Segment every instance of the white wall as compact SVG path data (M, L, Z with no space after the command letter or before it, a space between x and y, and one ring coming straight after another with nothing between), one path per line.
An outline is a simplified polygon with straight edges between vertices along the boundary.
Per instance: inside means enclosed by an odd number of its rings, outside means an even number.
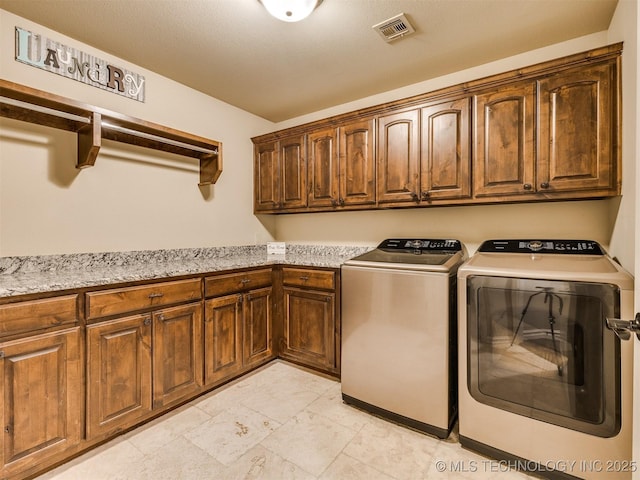
M637 241L640 236L640 211L638 207L640 200L637 193L640 188L640 169L637 162L640 157L640 144L638 140L640 133L640 109L638 93L638 70L640 63L640 49L638 34L640 23L640 10L636 0L620 0L609 30L609 36L613 42L624 37L625 45L623 56L623 138L622 142L623 158L623 178L627 179L623 184L623 197L612 238L612 248L624 252L625 264L630 268L635 265L636 284L635 289L635 312L640 311L640 286L637 280L638 272L640 272L640 246ZM636 368L634 372L634 399L633 460L637 466L640 461L640 369ZM634 366L640 365L640 342L634 339ZM640 471L636 470L633 474L633 480L640 480Z
M224 170L218 182L212 187L198 187L198 160L105 141L94 167L80 171L75 169L76 155L76 137L72 133L6 119L0 119L0 256L198 247L262 243L272 238L274 219L257 219L252 212L253 176L251 137L274 128L272 123L155 74L0 9L0 77L11 81L222 142ZM146 103L137 102L15 61L15 26L19 26L142 74L146 77Z
M460 238L472 253L482 241L489 238L543 237L558 238L581 238L594 239L609 248L619 215L620 198L609 200L454 207L439 207L383 211L324 213L301 215L282 215L276 219L276 237L282 241L314 243L332 241L342 243L375 244L387 237L398 236L451 237ZM278 129L399 99L549 60L603 46L622 39L611 41L605 31L501 60L350 103L278 124ZM630 246L618 241L611 253L619 257L632 269L632 256ZM632 188L629 180L624 180L625 192Z
M638 127L638 34L637 30L638 4L636 0L620 0L608 32L609 43L624 41L624 48L622 58L622 88L623 92L622 111L622 170L623 174L622 197L619 208L616 212L612 211L612 216L617 213L611 241L611 251L615 252L628 270L638 272L634 265L637 260L635 250L636 240L636 207L638 199L636 181L640 172L637 167L638 157L638 141L637 137Z
M625 13L617 13L610 32L601 32L342 105L277 124L273 124L148 71L35 24L0 10L0 77L122 113L223 142L224 171L218 183L210 188L198 188L197 161L107 142L93 168L80 171L75 170L75 134L5 119L0 120L0 256L189 247L262 243L273 238L289 242L374 244L389 236L447 236L460 238L472 252L483 239L502 237L578 237L594 239L609 247L629 270L633 270L633 242L626 240L634 228L631 177L636 162L626 142L624 149L623 199L591 201L433 208L272 216L252 214L252 136L337 114L406 97L620 41L629 37ZM14 27L18 25L144 74L147 80L147 101L143 104L14 61ZM626 43L623 70L625 75L624 104L634 95L627 74L632 61ZM635 0L621 0L618 11L635 6ZM625 114L624 131L633 123Z

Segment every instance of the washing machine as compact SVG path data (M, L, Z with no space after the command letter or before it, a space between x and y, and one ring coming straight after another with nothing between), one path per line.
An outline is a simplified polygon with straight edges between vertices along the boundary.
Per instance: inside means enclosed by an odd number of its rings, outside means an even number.
M487 240L458 271L459 332L459 438L463 447L479 452L508 466L541 475L546 478L629 479L636 468L631 459L632 399L632 341L622 341L606 322L633 316L633 278L593 240ZM497 468L487 461L485 468Z
M457 415L457 399L456 272L461 263L467 258L466 249L460 241L452 239L410 239L392 238L385 240L375 249L348 261L341 268L341 313L342 329L341 374L342 398L346 403L422 432L445 438L449 435Z

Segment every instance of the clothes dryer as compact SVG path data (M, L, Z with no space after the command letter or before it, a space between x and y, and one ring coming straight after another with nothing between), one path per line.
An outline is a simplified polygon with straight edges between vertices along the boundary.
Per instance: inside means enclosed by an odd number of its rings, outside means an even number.
M607 327L607 319L632 317L633 308L633 278L594 241L564 240L491 240L483 243L476 254L458 270L459 330L459 433L462 445L526 471L534 471L549 478L628 479L636 467L631 460L632 395L632 342L621 342L616 333Z

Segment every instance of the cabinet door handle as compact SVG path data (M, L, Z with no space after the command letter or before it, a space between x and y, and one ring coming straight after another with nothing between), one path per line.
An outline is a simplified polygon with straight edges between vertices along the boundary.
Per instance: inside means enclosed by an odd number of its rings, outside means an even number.
M421 200L428 200L430 196L430 192L428 191L422 191L421 194Z
M151 325L151 317L146 317L143 322L145 326L147 326ZM163 317L161 315L161 321Z
M532 190L532 185L528 183L525 183L523 186L524 190Z
M148 295L149 300L150 299L163 297L164 294L162 293L152 293Z
M246 278L242 279L240 283L243 285L245 285L251 282L251 280Z
M543 182L540 184L540 188L544 189L548 189L550 186L551 185L547 182Z
M300 280L305 282L309 280L309 276L300 276L299 278Z
M345 200L342 198L340 198L339 201L340 206L344 206L345 204Z

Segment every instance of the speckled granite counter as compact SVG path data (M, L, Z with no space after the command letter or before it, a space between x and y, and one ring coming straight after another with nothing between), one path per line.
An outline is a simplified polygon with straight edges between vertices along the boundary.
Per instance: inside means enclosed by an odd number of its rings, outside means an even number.
M165 278L274 264L283 264L337 268L346 260L369 250L374 247L352 246L332 246L287 244L285 256L267 255L266 245L147 251L75 254L21 257L0 257L0 297L37 293Z

